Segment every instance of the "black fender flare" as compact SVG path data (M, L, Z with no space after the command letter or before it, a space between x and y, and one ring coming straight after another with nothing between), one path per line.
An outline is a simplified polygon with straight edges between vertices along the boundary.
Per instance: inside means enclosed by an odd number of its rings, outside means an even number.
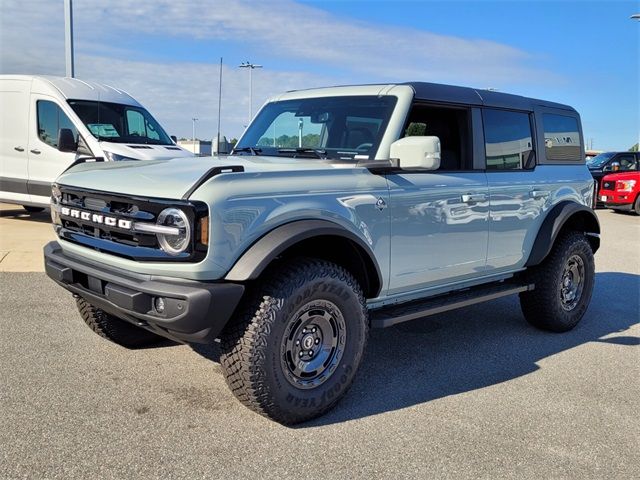
M383 284L382 274L374 253L371 248L363 239L336 223L325 220L298 220L277 227L262 237L249 247L235 263L224 279L233 282L242 282L257 279L272 261L289 248L302 241L316 237L328 236L339 237L350 241L357 246L360 254L364 256L363 260L369 268L369 277L372 273L376 278L371 279L374 286L369 296L374 297L378 296Z
M566 226L571 225L573 228L586 234L595 254L600 244L600 226L597 217L591 208L573 201L562 201L553 207L548 213L542 224L534 242L531 252L525 266L528 267L540 264L547 256L550 252L560 231Z

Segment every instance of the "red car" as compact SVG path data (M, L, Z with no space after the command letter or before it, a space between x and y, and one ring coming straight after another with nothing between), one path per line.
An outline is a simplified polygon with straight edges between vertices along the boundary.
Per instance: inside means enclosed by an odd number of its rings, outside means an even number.
M635 211L636 214L640 215L640 172L639 171L629 172L610 174L603 177L599 193L599 200L604 203L606 208L622 211Z

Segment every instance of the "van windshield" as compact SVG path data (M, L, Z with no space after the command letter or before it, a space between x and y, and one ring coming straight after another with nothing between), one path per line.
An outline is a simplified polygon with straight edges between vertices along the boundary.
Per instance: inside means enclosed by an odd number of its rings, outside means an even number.
M114 103L82 100L68 100L69 104L94 137L99 140L117 143L172 145L173 143L170 138L155 119L143 108L127 105Z

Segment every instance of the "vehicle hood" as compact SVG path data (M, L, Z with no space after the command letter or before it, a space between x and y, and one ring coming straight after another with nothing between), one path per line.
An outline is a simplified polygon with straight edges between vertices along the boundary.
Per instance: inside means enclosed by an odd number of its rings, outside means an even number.
M603 179L603 181L631 180L636 180L640 181L640 172L636 171L629 172L614 173L606 175Z
M66 171L57 179L56 183L78 188L149 197L174 199L180 198L210 170L216 167L241 166L245 173L254 174L259 173L344 168L352 168L354 164L341 162L334 163L323 160L280 157L244 156L222 156L220 157L203 157L181 158L166 160L106 162L90 162L82 163ZM222 173L219 175L243 175L238 173Z
M119 143L104 141L100 141L99 144L103 151L108 151L123 156L139 160L163 160L181 157L193 157L194 154L176 145L163 145L143 144Z

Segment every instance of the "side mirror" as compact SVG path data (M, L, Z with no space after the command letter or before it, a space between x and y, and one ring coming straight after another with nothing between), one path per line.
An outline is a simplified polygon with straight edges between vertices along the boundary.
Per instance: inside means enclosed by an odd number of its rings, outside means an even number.
M57 149L62 152L76 152L77 148L77 143L73 133L71 129L66 128L62 128L58 130Z
M177 144L177 137L175 135L171 135L170 137L172 141L176 144Z
M401 169L412 169L435 170L440 167L441 151L440 141L438 137L434 136L415 136L402 138L391 144L390 149L390 154L391 158L399 158L399 165Z

